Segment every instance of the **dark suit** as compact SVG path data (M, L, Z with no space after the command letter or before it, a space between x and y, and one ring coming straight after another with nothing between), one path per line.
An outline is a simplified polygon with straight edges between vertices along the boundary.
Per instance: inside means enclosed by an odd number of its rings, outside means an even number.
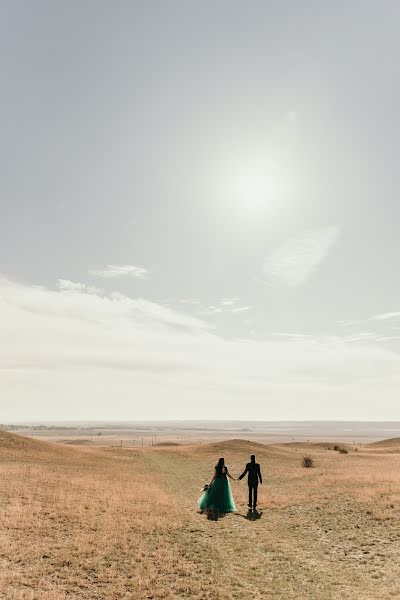
M257 502L258 482L262 483L262 477L259 464L251 462L247 463L246 467L243 473L240 475L239 480L240 480L248 473L249 499L248 507L256 509Z

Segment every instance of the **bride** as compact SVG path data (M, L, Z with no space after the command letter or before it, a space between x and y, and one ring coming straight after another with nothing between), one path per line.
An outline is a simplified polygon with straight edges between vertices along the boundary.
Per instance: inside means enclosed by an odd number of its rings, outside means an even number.
M199 499L198 504L200 511L213 514L222 514L237 511L228 478L228 477L236 481L238 480L230 474L223 458L219 458L217 465L216 464L213 478L210 484Z

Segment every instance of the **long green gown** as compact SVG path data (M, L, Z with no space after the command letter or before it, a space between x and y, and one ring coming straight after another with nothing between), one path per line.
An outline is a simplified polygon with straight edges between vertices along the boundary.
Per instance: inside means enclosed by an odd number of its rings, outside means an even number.
M210 486L202 495L199 499L198 502L199 509L205 512L210 511L221 513L237 512L229 481L227 475L227 471L225 467L222 474L216 476Z

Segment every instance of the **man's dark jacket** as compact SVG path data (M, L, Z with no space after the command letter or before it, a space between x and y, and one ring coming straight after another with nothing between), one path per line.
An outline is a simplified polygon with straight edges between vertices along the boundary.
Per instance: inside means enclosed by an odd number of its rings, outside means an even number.
M248 485L253 487L258 485L259 482L262 483L262 478L260 468L260 464L251 462L247 463L246 467L243 473L240 475L239 480L241 480L248 472Z

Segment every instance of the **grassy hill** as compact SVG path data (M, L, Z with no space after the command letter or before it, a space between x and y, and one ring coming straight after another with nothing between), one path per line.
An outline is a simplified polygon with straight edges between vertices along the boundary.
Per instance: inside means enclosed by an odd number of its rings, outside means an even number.
M26 454L30 452L39 452L48 450L49 446L43 442L5 431L0 428L0 451L3 455L7 452L15 453L16 452L23 452Z
M0 520L0 598L35 600L87 599L222 600L242 599L307 600L391 598L400 597L400 533L398 527L400 512L400 455L384 454L369 447L343 456L323 445L272 446L239 440L193 446L150 447L133 449L78 447L40 442L0 431ZM211 478L214 465L219 456L224 456L232 474L239 475L252 451L261 464L265 482L260 491L260 519L249 519L246 506L246 482L231 482L239 512L214 522L195 512L201 485ZM306 453L313 457L316 467L308 470L301 467L301 459Z
M369 446L377 448L381 447L388 448L398 448L400 451L400 437L395 437L397 438L391 438L382 440L375 442L370 443Z

